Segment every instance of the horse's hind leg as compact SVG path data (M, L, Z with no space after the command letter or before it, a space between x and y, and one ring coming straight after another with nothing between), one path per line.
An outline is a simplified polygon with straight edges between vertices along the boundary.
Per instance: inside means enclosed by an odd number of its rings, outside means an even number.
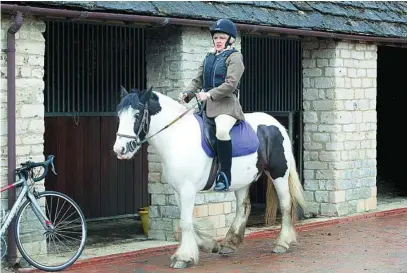
M296 236L296 231L292 219L292 199L289 188L288 179L288 171L283 178L276 178L273 182L279 199L280 207L282 215L282 223L280 232L277 241L275 248L274 247L273 252L278 253L282 253L286 252L289 248L291 243L295 243L297 239Z
M218 254L229 254L234 252L242 241L243 241L246 227L247 220L250 214L251 207L249 193L249 184L248 186L235 191L236 201L236 215L234 220L227 233L225 238L221 244L221 248Z

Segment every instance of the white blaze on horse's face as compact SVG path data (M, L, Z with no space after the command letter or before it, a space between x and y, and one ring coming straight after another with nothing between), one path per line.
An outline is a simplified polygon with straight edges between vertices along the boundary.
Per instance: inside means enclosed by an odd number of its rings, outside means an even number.
M129 107L120 112L119 116L119 120L118 134L132 136L136 137L134 130L134 126L136 119L139 115L139 110ZM131 159L138 150L139 146L133 151L128 151L127 144L135 139L117 135L115 145L114 143L113 149L116 154L118 159ZM135 140L140 141L138 138Z

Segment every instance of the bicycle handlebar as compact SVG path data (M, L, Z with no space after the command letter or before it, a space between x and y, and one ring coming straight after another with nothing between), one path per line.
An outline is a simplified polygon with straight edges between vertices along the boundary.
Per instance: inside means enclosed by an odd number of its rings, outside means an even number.
M44 179L47 176L48 170L49 165L51 165L52 170L55 175L56 175L54 163L53 161L55 157L54 155L49 155L46 161L42 162L36 162L28 161L24 163L22 163L20 164L24 167L23 168L16 171L29 170L36 167L43 167L44 169L44 174L37 178L32 177L33 181L36 182L37 182Z

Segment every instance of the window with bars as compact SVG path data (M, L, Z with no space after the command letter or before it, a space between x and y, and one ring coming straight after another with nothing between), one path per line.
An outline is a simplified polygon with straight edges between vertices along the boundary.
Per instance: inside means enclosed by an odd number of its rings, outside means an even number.
M45 66L45 89L44 93L45 101L45 116L88 115L115 115L116 107L120 97L120 89L122 85L127 89L136 88L141 89L145 88L145 63L144 52L145 46L144 29L127 26L95 24L64 21L47 21L45 35L46 43Z

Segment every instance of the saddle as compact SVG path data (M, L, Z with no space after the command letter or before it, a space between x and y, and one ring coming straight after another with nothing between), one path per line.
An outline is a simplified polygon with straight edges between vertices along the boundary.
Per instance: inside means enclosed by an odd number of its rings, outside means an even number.
M216 135L216 125L214 119L207 117L205 109L197 113L193 113L200 126L201 132L201 145L206 154L213 159L209 177L204 190L210 189L213 185L219 166L216 145L217 140ZM244 120L236 122L230 131L232 146L232 157L238 157L251 154L257 152L259 145L259 140L256 133L250 124Z

